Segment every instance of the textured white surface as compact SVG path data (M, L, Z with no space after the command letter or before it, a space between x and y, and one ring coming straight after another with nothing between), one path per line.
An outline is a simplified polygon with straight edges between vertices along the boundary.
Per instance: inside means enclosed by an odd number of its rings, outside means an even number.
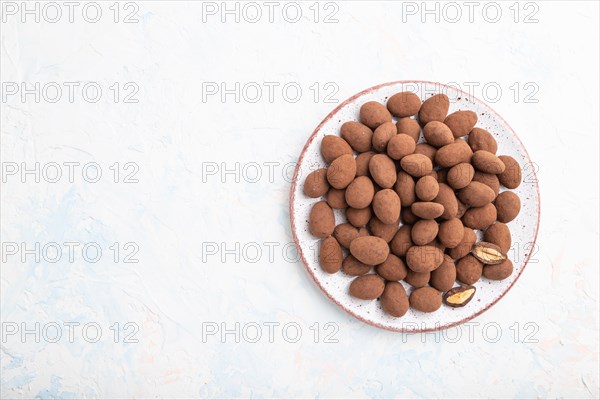
M107 2L100 22L20 23L13 17L1 26L1 77L3 82L98 82L108 95L112 83L136 82L138 103L116 103L106 94L98 103L22 101L15 95L1 102L1 162L98 162L104 178L93 184L83 180L35 183L10 176L2 186L1 234L3 243L95 242L105 250L99 263L85 262L77 252L75 262L41 263L12 256L2 261L0 285L3 334L14 323L32 329L34 324L97 323L104 333L96 344L84 340L79 329L70 344L66 328L58 344L32 336L3 335L0 366L2 398L79 398L368 397L379 398L442 397L598 398L598 262L598 108L598 2L538 2L537 24L521 21L532 10L521 7L517 24L508 3L502 3L503 18L497 23L486 22L479 7L472 23L465 18L455 24L407 14L402 2L338 2L337 23L315 23L307 4L302 7L307 16L292 24L280 17L255 23L202 19L202 3L139 2L139 24L114 23ZM440 334L402 335L373 328L350 317L328 301L308 277L289 246L288 195L293 164L314 127L337 103L323 102L332 81L340 88L333 97L339 101L374 84L403 79L419 79L475 85L474 95L485 100L484 85L500 87L503 93L492 105L516 130L538 168L542 203L539 248L516 286L496 306L469 325ZM303 91L299 102L286 101L278 88L272 101L265 97L254 103L229 96L222 103L218 96L202 97L202 82L249 83L298 83ZM261 180L206 174L207 167L242 168L254 162L260 166ZM137 162L139 183L114 183L109 165ZM110 326L117 322L138 325L137 343L124 343L123 331L115 344ZM115 263L109 245L136 242L138 263L123 263L124 249ZM205 335L210 327L234 329L238 321L241 335ZM525 100L531 89L534 82L536 104ZM321 92L316 100L310 88L316 81ZM270 341L268 323L278 323ZM321 4L320 20L331 11ZM254 344L256 324L263 334ZM296 343L294 326L303 332Z
M307 176L316 169L328 167L319 150L324 135L339 134L343 122L359 120L360 106L368 101L377 101L383 104L394 94L409 90L422 96L433 83L427 82L398 82L381 86L358 95L338 109L320 125L314 138L309 139L305 152L299 160L299 168L291 200L294 207L292 222L307 267L323 291L345 309L362 319L376 325L403 332L433 331L441 327L448 327L472 318L498 301L516 281L525 267L529 255L536 252L535 238L537 233L539 216L539 204L538 189L533 164L518 138L506 122L484 103L456 89L438 84L440 93L446 94L452 101L448 114L461 110L471 110L478 115L477 127L484 128L493 134L498 144L498 154L510 155L522 166L523 174L522 184L513 191L520 197L522 206L519 215L508 224L512 234L512 249L507 253L515 268L510 277L499 282L483 278L473 285L477 288L477 294L466 306L458 308L443 307L436 313L422 313L411 308L402 318L391 317L384 312L379 301L365 301L351 297L347 291L353 278L343 273L329 274L320 267L317 250L322 242L308 231L308 222L310 211L316 202L324 200L324 196L318 199L310 198L303 193L303 184ZM336 224L348 221L341 210L335 210ZM409 294L411 285L403 282L405 288ZM425 142L421 134L420 142ZM481 237L483 232L477 231Z

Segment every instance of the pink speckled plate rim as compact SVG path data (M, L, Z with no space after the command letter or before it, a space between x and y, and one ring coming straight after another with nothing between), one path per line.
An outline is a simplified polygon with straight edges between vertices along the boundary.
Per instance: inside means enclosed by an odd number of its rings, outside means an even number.
M294 215L295 191L300 167L307 149L312 142L323 125L345 106L359 97L384 87L398 84L403 85L412 83L437 85L452 90L477 101L488 109L503 122L517 139L527 159L531 162L531 158L520 138L504 118L486 103L471 95L461 90L451 86L436 82L421 80L402 80L382 84L371 87L352 96L339 105L325 117L321 123L317 126L307 141L300 155L294 173L289 198L289 209L291 228L295 245L305 269L313 281L330 300L346 312L361 321L376 327L402 333L414 333L431 332L449 328L462 324L480 315L489 309L505 296L518 280L525 269L533 252L528 254L521 269L514 280L498 298L482 309L461 320L432 328L409 329L387 326L366 319L356 314L333 298L329 293L318 281L309 267L298 240ZM533 169L535 188L537 195L537 219L533 241L533 247L537 240L540 221L540 194L537 176Z

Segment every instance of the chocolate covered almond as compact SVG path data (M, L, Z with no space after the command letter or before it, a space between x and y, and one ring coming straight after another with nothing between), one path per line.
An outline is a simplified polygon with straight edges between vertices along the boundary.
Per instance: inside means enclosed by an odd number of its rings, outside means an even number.
M428 313L433 312L437 310L441 307L442 301L442 296L440 292L436 289L431 287L424 287L413 290L409 298L409 302L412 307L419 311Z
M350 294L354 297L365 300L373 300L379 297L383 293L385 286L385 282L378 275L372 274L356 277L352 282L349 289Z
M449 99L447 95L443 94L437 94L424 101L420 108L418 115L419 122L423 126L432 121L438 121L443 122L447 115L449 107Z
M366 236L364 237L358 237L351 242L349 250L352 255L362 262L369 265L375 265L383 263L386 259L389 253L389 248L387 242L380 238L373 236Z

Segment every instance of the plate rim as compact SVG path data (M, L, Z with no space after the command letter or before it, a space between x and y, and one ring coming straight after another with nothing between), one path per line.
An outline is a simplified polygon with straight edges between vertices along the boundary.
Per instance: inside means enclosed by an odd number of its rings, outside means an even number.
M429 328L408 329L389 326L365 319L333 298L330 294L316 278L307 261L298 240L294 215L294 207L295 193L300 166L308 148L315 139L322 126L344 107L359 97L384 87L401 84L402 85L411 83L426 84L431 84L453 90L482 104L501 120L519 142L528 160L532 162L529 154L521 139L507 121L487 103L472 95L452 86L437 82L422 80L399 80L376 85L356 93L335 107L315 128L302 149L295 168L289 195L289 213L291 229L295 245L305 270L313 281L326 296L332 302L351 316L367 324L382 329L402 333L422 333L439 331L463 324L475 318L488 310L504 297L512 288L522 275L533 253L528 254L520 271L511 284L501 294L498 298L482 309L458 321ZM533 172L535 188L537 195L537 219L532 243L534 247L538 237L541 214L541 206L539 184L535 168Z

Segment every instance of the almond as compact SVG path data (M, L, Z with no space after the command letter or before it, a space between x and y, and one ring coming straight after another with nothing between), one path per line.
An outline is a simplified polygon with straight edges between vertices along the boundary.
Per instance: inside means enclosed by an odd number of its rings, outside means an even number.
M418 122L414 119L407 117L403 117L405 118L400 118L396 124L396 128L397 134L403 133L409 135L416 143L419 139L420 135L420 126Z
M453 189L446 184L440 182L438 194L433 201L443 206L443 212L440 216L444 219L451 219L456 217L458 212L458 201Z
M370 101L363 104L360 109L360 121L365 125L372 129L374 129L386 122L392 122L392 117L390 113L384 105L375 101Z
M346 274L352 276L359 276L367 274L372 268L372 266L367 264L363 263L350 254L343 260L342 265L342 271Z
M448 126L441 122L437 121L431 121L424 126L423 131L423 135L429 145L439 148L449 144L453 143L455 139L452 132Z
M343 223L336 226L334 230L333 235L340 245L346 248L349 248L351 242L355 239L360 236L359 231L357 228L348 223Z
M327 163L331 163L337 158L345 154L349 154L352 155L352 149L350 145L342 138L338 136L332 135L327 135L322 139L321 146L321 152L323 157Z
M343 256L341 248L338 242L334 237L330 236L322 241L320 249L319 258L320 264L324 271L328 273L333 274L339 271L342 265Z
M504 172L506 167L502 160L492 153L484 150L478 150L473 153L471 161L474 167L478 170L485 173L496 174L500 174Z
M350 154L344 154L333 161L326 172L327 180L331 186L337 189L344 189L352 182L356 175L356 162L354 156Z
M472 165L468 163L461 163L454 166L448 170L447 177L447 181L448 185L455 189L461 189L467 186L472 181L474 177L475 171Z
M408 266L412 271L421 273L433 271L441 265L444 260L444 255L443 251L436 247L428 245L423 246L412 246L408 251L406 255L406 261Z
M387 153L391 158L396 160L400 160L406 156L414 153L416 146L416 144L413 138L406 134L400 133L402 134L397 134L390 138L389 142L387 144Z
M401 283L397 282L388 282L385 287L383 294L381 296L381 303L384 310L389 314L395 317L401 317L409 310L409 301L405 290Z
M408 268L407 275L403 280L415 288L420 288L426 286L430 280L431 274L430 272L415 272L409 269Z
M412 241L411 230L411 225L402 225L396 233L390 243L390 249L392 253L400 257L404 257L407 253L408 249L414 245Z
M434 202L416 202L411 205L411 211L417 216L424 219L434 219L440 217L444 212L444 208L441 204Z
M510 231L507 225L500 222L496 222L487 229L484 234L484 241L489 242L496 244L501 248L504 253L508 252L510 248L512 243Z
M321 168L314 171L309 174L306 179L304 183L303 191L308 197L315 198L321 197L323 195L328 191L330 186L327 180L327 171L325 168Z
M376 154L369 160L369 172L375 182L376 183L383 188L389 188L393 187L397 179L396 167L394 162L391 158L384 154Z
M472 207L466 210L466 211L462 218L463 224L468 227L474 229L480 229L484 230L496 221L497 216L497 212L496 208L492 203L488 203L488 204L482 207Z
M410 207L416 200L416 194L415 189L416 185L413 178L407 173L403 171L399 171L397 175L397 179L395 184L394 189L400 198L402 207Z
M383 239L373 236L366 236L364 237L358 237L351 242L349 250L352 255L358 260L369 265L375 265L383 263L387 258L389 254L389 248L387 242Z
M469 110L463 111L457 111L449 115L445 118L444 122L450 129L454 137L457 138L467 135L473 128L477 122L478 118L476 113Z
M483 264L477 259L469 254L459 260L456 265L457 277L458 280L465 284L470 285L475 283L481 278L483 270Z
M433 312L440 308L442 303L442 297L439 291L434 288L430 287L423 287L413 291L410 295L409 300L410 305L415 309L422 312Z
M385 284L384 280L375 274L367 274L354 279L349 287L349 291L352 296L360 299L367 300L373 300L379 297L383 292L385 288Z
M432 121L438 121L443 122L447 115L449 108L450 103L447 95L443 94L436 94L423 102L419 111L418 115L419 123L423 126Z
M486 185L491 188L494 192L496 196L499 194L500 184L498 176L494 174L484 173L480 171L475 171L473 178L473 181L482 183Z
M422 154L411 154L406 156L401 159L400 164L403 170L407 172L411 176L419 178L423 176L427 175L433 171L433 165L431 159L426 156Z
M435 239L438 234L439 226L435 220L423 219L416 222L412 228L411 233L412 241L417 245L425 245L429 243Z
M370 172L369 171L369 165L371 158L376 154L372 151L368 151L363 153L358 154L356 158L356 176L369 176Z
M522 179L522 174L521 169L517 161L511 156L502 155L498 157L505 165L505 171L498 175L500 183L509 189L513 189L517 188L520 184Z
M480 261L485 264L492 265L498 264L503 262L507 257L505 253L501 249L498 245L492 243L486 242L479 242L474 245L471 251L471 254Z
M400 220L398 219L391 224L387 224L381 221L377 216L373 216L368 223L368 227L372 235L384 239L388 243L392 240L398 230L400 224Z
M389 254L386 260L382 263L378 265L376 270L378 274L385 279L389 281L397 281L401 280L405 278L407 274L407 268L403 260L397 256L393 254Z
M387 102L387 108L394 116L402 118L411 116L417 114L417 113L421 107L421 101L419 97L415 93L411 92L400 92L390 97Z
M485 266L483 270L483 276L488 279L493 280L501 280L505 279L511 275L513 271L513 265L510 259L508 259L499 264Z
M368 207L371 203L374 197L374 187L372 182L367 176L361 176L354 179L348 186L345 192L345 199L348 205L353 208L360 209Z
M452 288L455 282L456 278L456 267L452 259L446 254L442 263L438 268L431 272L429 284L437 289L441 291L446 291Z
M470 147L460 142L455 142L444 146L438 149L435 156L435 161L439 166L443 167L448 168L452 167L461 163L470 163L473 153Z
M385 151L389 141L392 137L396 136L396 126L391 122L386 122L375 129L372 139L372 144L374 149L379 152Z
M464 228L463 224L461 220L457 218L452 218L441 223L439 227L438 239L442 245L446 248L454 248L460 244L464 236Z
M325 238L329 236L333 233L335 226L335 219L333 211L329 205L325 201L321 201L314 204L309 215L309 229L312 234L313 235L319 238Z
M366 152L371 150L372 146L372 141L373 131L367 126L361 123L354 121L348 121L343 124L340 129L341 136L356 152Z
M415 187L415 192L418 198L423 201L431 201L438 195L439 189L439 184L436 178L429 175L422 177L417 181Z
M399 220L401 205L400 199L396 192L391 189L382 189L375 194L372 203L373 210L376 216L385 224L391 224Z
M458 196L461 201L466 205L472 207L481 207L487 204L492 202L496 196L493 190L488 186L480 182L470 182L467 186L460 190Z
M349 223L358 228L364 227L368 223L372 216L371 207L360 208L356 208L348 207L346 210L346 217Z
M515 219L519 213L521 208L520 198L513 192L509 191L504 191L497 196L494 202L494 204L497 210L497 220L504 223L507 223Z
M444 303L452 307L462 307L471 301L477 289L473 286L460 286L450 289L443 297Z
M473 128L469 134L468 143L472 149L473 152L480 150L485 150L494 154L496 153L497 149L497 142L489 132L484 129L480 128Z

